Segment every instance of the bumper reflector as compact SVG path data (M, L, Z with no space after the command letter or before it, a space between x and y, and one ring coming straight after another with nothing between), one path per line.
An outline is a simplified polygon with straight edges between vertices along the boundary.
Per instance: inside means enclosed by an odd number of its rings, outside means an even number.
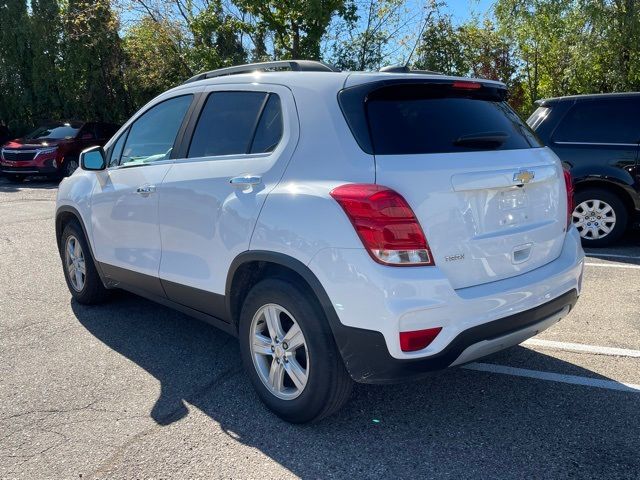
M428 329L404 332L400 332L400 342L402 352L407 352L420 350L428 346L435 339L442 329L442 327L437 327Z

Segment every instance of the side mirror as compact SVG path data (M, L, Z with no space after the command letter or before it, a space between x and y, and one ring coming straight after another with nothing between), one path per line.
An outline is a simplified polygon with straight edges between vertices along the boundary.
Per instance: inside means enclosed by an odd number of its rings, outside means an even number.
M83 170L94 171L98 171L106 169L106 163L105 156L103 148L99 146L95 146L87 149L83 151L80 155L80 165Z

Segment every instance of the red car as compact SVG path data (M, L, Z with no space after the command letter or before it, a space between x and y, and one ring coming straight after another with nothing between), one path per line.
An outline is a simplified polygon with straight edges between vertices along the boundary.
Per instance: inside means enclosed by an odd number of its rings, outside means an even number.
M0 171L11 181L20 182L27 176L35 175L55 177L68 176L72 174L78 166L78 158L81 151L91 146L99 145L103 146L114 133L118 130L119 126L113 124L98 122L73 122L55 122L44 125L22 138L15 139L5 143L0 151Z

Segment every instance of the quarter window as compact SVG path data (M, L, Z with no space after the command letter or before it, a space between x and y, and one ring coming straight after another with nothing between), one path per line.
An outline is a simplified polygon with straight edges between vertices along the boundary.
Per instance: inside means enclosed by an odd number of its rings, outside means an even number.
M253 153L263 153L273 151L281 139L283 131L283 124L281 104L279 97L275 94L271 94L261 116L253 141L250 152Z
M634 144L640 142L640 118L638 114L639 104L628 99L605 101L584 101L573 106L554 133L553 140L557 142L611 143Z
M144 164L169 159L179 130L192 99L192 95L185 95L167 100L151 108L135 121L131 127L122 154L120 165L131 165ZM113 148L115 154L118 148Z

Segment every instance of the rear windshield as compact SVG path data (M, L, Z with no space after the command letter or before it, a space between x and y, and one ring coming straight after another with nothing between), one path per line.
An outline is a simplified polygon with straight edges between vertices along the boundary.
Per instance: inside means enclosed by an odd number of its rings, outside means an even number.
M369 93L364 101L364 113L368 127L370 153L381 155L418 154L524 149L542 146L536 136L503 99L504 93L497 93L495 89L471 91L454 89L449 85L409 85L405 84L381 88ZM343 109L346 116L353 115L356 110Z

